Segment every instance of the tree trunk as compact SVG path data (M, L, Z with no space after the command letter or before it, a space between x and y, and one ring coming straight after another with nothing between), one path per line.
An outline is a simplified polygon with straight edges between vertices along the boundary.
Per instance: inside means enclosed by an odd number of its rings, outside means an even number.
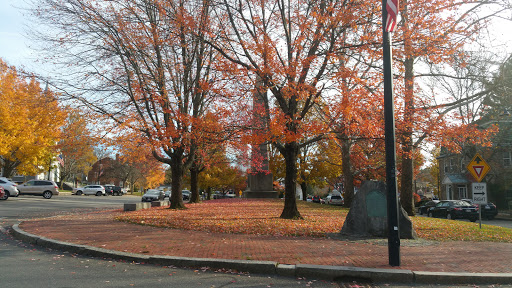
M13 173L15 168L20 165L20 162L18 161L14 161L14 162L9 160L3 159L3 167L0 167L1 168L3 168L3 177L9 178L11 177Z
M307 201L307 183L304 181L302 181L300 185L301 186L302 194L303 201Z
M343 181L344 207L350 208L354 197L354 176L351 167L351 161L350 154L351 142L343 136L340 140L341 144L342 162Z
M413 164L414 158L413 135L414 111L414 58L411 57L406 59L404 63L405 69L404 75L405 79L404 120L404 130L401 134L402 153L401 186L400 201L402 206L411 217L415 214L413 200L413 188L414 168Z
M200 201L198 185L198 177L199 173L200 173L198 168L197 165L193 164L190 170L191 176L190 180L191 184L191 191L190 189L191 194L190 198L189 203L199 203Z
M286 165L285 186L285 203L284 208L280 217L286 219L303 219L299 212L297 208L296 196L297 162L297 158L299 149L297 142L292 142L285 144L284 149L284 156Z
M177 156L173 155L175 157L171 157L172 185L171 183L172 189L170 202L170 209L184 209L185 207L183 202L182 193L183 176L184 172L184 166L182 162L182 157Z
M207 193L206 198L207 200L211 200L211 188L213 188L209 186L208 188L207 186L206 195Z

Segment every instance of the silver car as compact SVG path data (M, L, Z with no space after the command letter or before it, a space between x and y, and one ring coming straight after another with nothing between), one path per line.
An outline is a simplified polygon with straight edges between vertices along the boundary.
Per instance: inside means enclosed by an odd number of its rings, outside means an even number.
M4 198L6 199L9 197L16 197L19 195L19 191L16 184L8 179L4 177L0 177L0 186L3 187L3 188L5 192Z
M106 196L105 188L101 185L87 185L87 186L79 188L76 188L76 195L87 195Z
M46 199L50 199L54 195L59 195L58 186L54 181L46 180L31 180L19 185L18 188L20 195L42 195Z

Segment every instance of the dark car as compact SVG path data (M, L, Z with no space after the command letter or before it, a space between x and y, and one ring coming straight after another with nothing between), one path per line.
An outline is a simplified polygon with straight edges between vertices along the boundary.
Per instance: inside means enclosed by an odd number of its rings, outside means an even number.
M443 218L452 219L468 219L472 222L476 221L478 217L478 213L477 208L465 201L461 200L443 200L438 203L433 207L428 210L428 216L431 217Z
M418 212L420 215L427 214L428 210L433 207L437 205L440 201L438 200L428 200L430 201L423 202L423 204L418 207Z
M314 197L313 195L312 202L315 203L320 203L321 201L320 196L316 195Z
M182 190L182 196L183 200L190 200L190 191L188 190Z
M481 216L484 219L492 220L493 219L497 216L498 212L498 210L495 204L490 202L486 204L479 205L477 204L473 204L473 201L470 199L461 199L476 207L477 211L480 209L480 205L482 207Z
M146 192L142 197L141 201L144 202L149 202L163 200L164 198L164 192L159 190L154 189L150 189L146 191Z
M108 185L102 185L105 187L105 191L107 195L121 196L123 195L122 188L120 186Z

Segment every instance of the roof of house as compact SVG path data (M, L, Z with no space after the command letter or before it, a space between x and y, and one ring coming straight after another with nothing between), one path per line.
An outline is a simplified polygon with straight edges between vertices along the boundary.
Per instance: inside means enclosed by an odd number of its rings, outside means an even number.
M450 184L465 184L469 183L468 179L467 179L466 175L462 174L447 174L444 178L442 182L443 185Z

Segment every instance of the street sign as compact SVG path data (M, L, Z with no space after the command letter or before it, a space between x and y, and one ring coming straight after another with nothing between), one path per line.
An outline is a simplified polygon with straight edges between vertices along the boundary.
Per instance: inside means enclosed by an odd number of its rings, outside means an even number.
M478 182L480 183L473 182L472 185L473 203L476 204L487 204L487 194L486 183L484 182Z
M477 153L467 167L468 170L477 181L477 182L481 182L484 177L488 172L490 169L490 167L481 156Z

